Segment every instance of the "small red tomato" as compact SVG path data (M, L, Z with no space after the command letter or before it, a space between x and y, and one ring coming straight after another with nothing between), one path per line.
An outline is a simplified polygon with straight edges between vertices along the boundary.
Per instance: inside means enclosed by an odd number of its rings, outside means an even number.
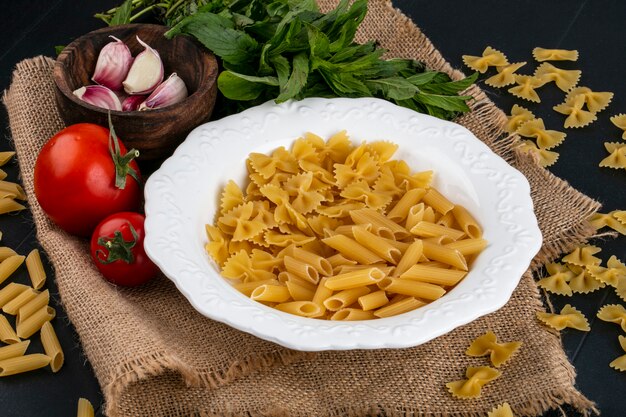
M69 126L56 134L41 149L34 168L34 186L37 199L43 210L53 222L69 233L82 236L90 236L97 224L108 215L122 211L139 211L142 197L139 169L133 158L138 154L134 149L127 153L124 146L109 129L94 124L82 123Z
M100 272L108 281L121 286L135 286L145 283L155 276L160 269L150 260L145 251L143 245L145 235L144 224L145 218L142 214L131 212L120 212L109 216L102 221L95 229L92 236L90 250L92 258Z

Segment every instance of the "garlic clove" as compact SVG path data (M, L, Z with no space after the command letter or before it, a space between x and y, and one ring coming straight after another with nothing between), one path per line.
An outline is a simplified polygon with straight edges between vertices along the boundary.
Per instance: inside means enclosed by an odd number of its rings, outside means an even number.
M117 91L123 88L122 83L125 79L131 67L133 60L132 54L124 42L113 36L111 36L115 41L109 43L102 48L99 54L92 80L96 83L105 86L112 90Z
M78 98L92 105L103 108L112 110L121 111L122 107L118 97L113 91L106 87L101 85L90 85L79 88L72 93L78 97Z
M147 94L151 92L163 81L164 71L162 61L158 52L147 44L137 37L137 41L145 48L134 60L126 77L122 84L126 93L133 95Z
M131 95L127 97L126 97L122 103L122 110L125 111L134 111L138 110L140 105L146 100L147 96L145 95Z
M184 82L176 73L172 73L168 79L159 85L152 93L139 107L139 111L165 107L179 102L185 99L188 95L188 91Z

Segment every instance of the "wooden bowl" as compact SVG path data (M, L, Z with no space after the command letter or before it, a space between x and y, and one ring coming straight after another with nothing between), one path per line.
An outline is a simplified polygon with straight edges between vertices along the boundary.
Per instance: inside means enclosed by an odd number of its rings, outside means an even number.
M170 40L163 36L167 29L163 26L147 24L128 24L100 29L89 33L75 40L66 47L58 57L54 69L54 79L57 87L56 96L59 112L66 125L83 122L88 122L108 126L108 110L91 105L81 100L73 94L74 90L86 85L95 84L91 80L99 53L103 46L112 41L110 34L126 42L134 57L144 49L136 40L136 35L159 52L164 66L164 80L174 71L183 79L188 89L189 96L181 102L159 109L132 112L110 111L114 129L127 148L137 148L140 152L140 159L163 159L171 155L176 146L182 142L193 128L209 120L215 103L217 91L216 80L218 73L218 65L214 55L190 38L178 36Z

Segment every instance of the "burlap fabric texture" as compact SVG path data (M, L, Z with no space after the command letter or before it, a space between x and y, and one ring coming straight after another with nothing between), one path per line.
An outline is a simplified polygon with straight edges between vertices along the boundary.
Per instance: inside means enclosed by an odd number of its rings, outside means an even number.
M426 344L411 349L337 352L310 354L288 350L210 320L197 313L164 276L143 287L131 290L112 287L101 278L89 259L86 242L65 234L48 221L33 196L33 168L40 146L63 126L56 109L50 59L39 57L18 63L11 86L4 98L23 179L41 243L55 267L60 296L96 374L106 398L106 412L110 417L125 416L231 415L240 416L356 416L381 414L387 416L483 416L493 406L507 400L517 415L536 415L567 402L585 413L594 405L574 388L575 373L562 348L559 335L538 323L534 313L543 308L530 270L526 272L508 304L500 310ZM457 120L528 177L539 222L545 241L531 268L537 267L587 239L593 232L584 220L600 206L513 149L519 138L505 135L502 128L505 115L475 86L468 91L474 98L472 112ZM462 75L452 69L418 28L385 0L370 0L369 12L358 35L360 40L375 39L390 51L388 55L416 58L457 78ZM486 358L471 358L463 354L472 339L489 330L493 331L504 341L522 340L521 352L502 369L503 375L484 390L481 398L474 400L455 400L446 390L444 383L462 378L467 367L485 365ZM337 0L320 0L323 10L334 6Z

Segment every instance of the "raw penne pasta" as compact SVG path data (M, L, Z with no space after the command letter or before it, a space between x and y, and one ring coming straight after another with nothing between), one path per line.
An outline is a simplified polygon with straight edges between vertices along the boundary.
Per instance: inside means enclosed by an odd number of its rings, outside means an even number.
M0 292L0 308L16 297L24 291L31 288L25 285L12 282L3 288Z
M405 225L406 230L410 230L419 222L424 220L425 210L426 212L426 207L424 203L419 203L409 208L407 215Z
M15 154L15 152L13 151L2 151L4 152L0 152L0 166L4 166Z
M326 280L324 285L331 290L336 291L352 289L378 283L378 282L385 277L385 273L377 268L371 268L367 269L359 270L349 272L331 277Z
M281 303L287 301L290 297L289 291L286 286L276 285L271 285L265 284L260 286L253 290L250 297L252 299L258 301L274 302Z
M349 259L345 258L344 256L339 253L333 255L326 259L330 262L330 263L333 269L334 269L339 266L346 265L356 265L357 263L356 261Z
M456 284L467 275L467 271L463 271L448 269L444 269L437 267L415 264L400 276L400 278L412 280L445 286L452 286Z
M412 266L418 263L423 253L423 244L421 240L418 239L411 243L404 253L394 272L394 276L399 276L407 270Z
M422 201L431 207L436 211L444 215L454 208L456 206L452 203L444 196L435 189L431 187L427 192L422 198Z
M401 251L387 241L387 239L382 238L368 231L364 228L359 226L352 226L354 238L359 243L385 260L394 264L398 263L402 256Z
M0 199L0 214L4 214L12 212L19 211L26 209L26 208L23 204L17 203L14 199L10 198L4 198Z
M407 191L388 213L387 218L397 223L399 223L405 220L408 214L410 208L418 203L426 193L426 189L421 188L411 189L412 190Z
M419 237L427 238L430 237L445 236L449 237L454 240L458 240L465 235L465 232L447 227L445 226L425 221L420 221L414 226L410 230L411 233Z
M30 340L27 340L15 343L0 347L0 361L7 359L24 355L30 343Z
M0 247L0 262L12 256L18 255L17 254L13 249L6 247Z
M305 280L315 284L319 283L319 274L316 268L300 260L289 256L284 256L284 264L287 271Z
M324 311L322 309L319 304L309 301L294 301L285 303L277 304L274 308L284 312L305 317L316 317L322 315Z
M26 195L24 191L20 185L16 183L4 181L0 181L0 191L4 191L8 193L12 194L16 196L15 198L21 200L25 200L27 199Z
M0 341L10 344L18 343L21 341L20 339L4 315L0 315Z
M354 240L342 235L336 235L321 239L326 245L336 250L345 257L356 261L362 264L371 264L383 261L383 259L375 253L364 247Z
M268 279L267 280L246 282L234 284L233 285L234 288L246 296L250 297L253 291L259 286L268 284L271 285L277 285L280 283L276 280Z
M336 228L332 231L336 234L340 234L352 239L354 239L353 231L352 229L353 225L341 225ZM329 236L331 235L333 234L329 234Z
M79 398L77 412L77 417L94 417L94 410L92 405L87 399L83 398Z
M350 216L355 224L371 224L372 230L381 237L389 238L402 239L407 237L410 235L408 231L398 224L394 222L375 210L368 208L362 208L364 209L354 210L350 212Z
M448 236L442 235L440 236L431 237L423 239L423 241L432 243L438 245L444 246L455 241L455 240Z
M357 301L358 298L369 293L371 291L366 287L360 287L341 291L332 295L326 299L323 303L327 310L336 311L351 305L352 304Z
M25 263L34 289L39 290L44 286L46 279L46 275L41 259L38 249L33 249L26 258Z
M362 296L358 298L358 303L364 311L373 310L381 307L390 302L384 290L379 290L366 295Z
M360 309L352 308L345 308L334 313L330 318L330 320L337 321L347 321L368 320L376 318L375 317L372 311L364 311Z
M473 238L471 239L464 239L449 243L443 246L448 248L457 250L464 256L473 255L479 253L486 248L487 244L487 240L480 238Z
M379 288L389 292L402 294L427 300L436 300L442 296L447 292L441 286L408 279L394 278L385 278L378 283Z
M21 307L25 305L37 296L39 292L29 287L18 295L3 306L2 309L4 313L12 315L16 315Z
M437 225L441 225L452 229L456 222L452 211L449 211L449 212L442 216L437 220Z
M314 267L319 273L325 276L332 275L332 266L330 262L326 259L312 252L297 247L293 247L293 256L294 258Z
M0 263L0 284L10 277L24 261L25 257L21 255L14 255L8 257L1 262Z
M47 355L41 354L31 354L11 358L0 361L0 377L13 375L30 371L42 368L46 366L50 363L50 359Z
M389 244L395 247L400 250L403 255L404 253L410 245L411 244L407 242L399 241L392 239L385 239Z
M17 335L21 338L28 338L41 329L41 327L45 322L53 319L56 315L56 311L52 307L48 306L44 306L44 307L37 311L29 317L20 322L16 327Z
M312 301L321 307L323 313L327 310L323 303L329 297L334 293L331 289L327 288L325 284L328 278L324 276L320 281L313 298Z
M289 293L292 299L296 301L311 301L316 291L291 281L287 281L286 284Z
M452 211L454 215L457 222L462 230L471 238L479 238L483 235L480 227L478 223L470 213L463 207L459 205L455 205Z
M374 311L374 315L377 317L382 318L394 316L414 310L422 306L426 305L426 303L422 301L416 299L412 297L408 297L395 302L393 302L385 306Z
M51 370L55 373L59 371L64 362L64 354L56 334L50 322L46 322L42 325L40 334L43 347L46 354L51 360L50 363Z
M33 298L25 304L20 307L19 308L17 313L16 324L19 323L36 312L49 303L49 290L46 290L38 294Z
M445 264L450 265L462 270L467 271L468 269L466 261L462 254L458 250L452 249L426 241L423 241L423 254L429 259L441 262Z

